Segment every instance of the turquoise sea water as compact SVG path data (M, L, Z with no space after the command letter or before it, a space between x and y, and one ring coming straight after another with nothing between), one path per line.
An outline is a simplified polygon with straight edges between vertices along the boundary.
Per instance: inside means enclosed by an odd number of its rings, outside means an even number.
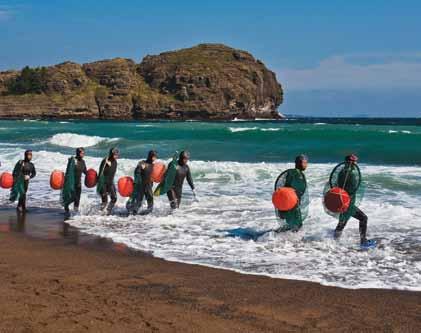
M50 151L72 152L67 143L70 139L70 145L87 145L91 155L102 156L110 144L120 147L122 157L131 158L141 158L151 148L157 148L163 157L169 157L174 150L189 149L197 160L253 162L284 162L292 160L297 153L307 153L312 162L322 163L339 161L346 154L353 152L360 156L361 162L379 165L421 165L421 127L416 120L397 120L390 122L379 120L380 124L374 125L372 120L359 119L353 122L349 119L343 124L327 123L338 120L314 120L304 119L292 121L228 122L217 123L195 122L159 122L147 123L125 122L108 122L12 121L0 121L0 142ZM92 146L90 141L86 142L70 134L78 134L93 137L99 137L97 144ZM63 134L58 137L53 137L58 134Z
M149 149L157 149L161 159L167 162L175 150L189 149L192 157L191 166L200 202L194 201L190 191L186 187L182 207L171 215L166 196L156 198L154 214L147 216L121 217L117 214L124 211L125 198L119 197L115 216L102 216L98 210L98 198L94 189L83 189L80 213L69 222L88 233L104 236L165 259L219 267L249 273L308 280L350 288L373 287L411 289L421 290L421 166L421 122L415 119L291 119L286 121L224 122L116 122L76 121L0 121L0 151L1 171L11 171L15 162L22 157L24 149L33 148L38 175L30 184L29 205L43 207L59 207L59 193L49 188L49 175L53 169L64 170L68 156L79 146L86 147L88 167L96 168L110 147L117 146L121 152L117 176L132 175L138 160L144 158ZM381 247L371 251L360 251L358 245L358 222L350 221L341 240L336 243L331 236L337 220L325 214L322 205L322 191L331 170L348 153L356 153L360 158L366 194L360 208L369 216L369 237L381 238ZM298 153L306 153L311 159L307 174L311 202L309 216L300 232L293 234L279 234L269 233L256 241L227 237L221 230L240 228L266 230L278 226L271 202L273 183L280 172L293 166L292 161ZM0 190L0 204L9 206L7 190Z

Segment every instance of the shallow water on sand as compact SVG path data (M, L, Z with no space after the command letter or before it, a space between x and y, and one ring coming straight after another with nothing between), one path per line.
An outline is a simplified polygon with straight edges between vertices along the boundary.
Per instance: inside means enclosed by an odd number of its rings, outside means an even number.
M42 240L46 240L50 242L68 245L76 245L92 249L116 251L122 253L133 255L145 255L135 250L122 243L118 243L106 238L85 233L65 222L63 211L60 209L51 208L29 207L28 212L24 213L17 212L14 208L0 208L0 233L17 233L22 234L30 238Z

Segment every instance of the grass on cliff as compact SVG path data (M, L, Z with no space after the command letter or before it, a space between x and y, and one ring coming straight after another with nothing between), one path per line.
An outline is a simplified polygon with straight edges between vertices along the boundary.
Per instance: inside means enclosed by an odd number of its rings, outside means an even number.
M145 104L156 105L169 104L173 103L177 101L173 95L169 94L163 94L153 89L145 82L141 80L138 85L138 89L133 92L134 96L139 104Z
M57 104L63 104L72 101L89 102L89 100L95 97L98 87L103 93L103 89L108 90L104 87L100 86L94 82L90 82L83 90L76 90L69 94L64 95L57 93L52 94L38 93L12 94L8 93L8 94L2 96L2 101L9 103L16 103L29 104L33 105L38 104L47 105L52 103Z
M216 45L210 46L204 45L200 45L195 47L184 49L176 51L166 52L161 54L169 63L174 64L179 64L192 66L195 65L201 65L205 67L215 68L215 67L219 68L231 62L235 61L233 54L235 50L222 45Z

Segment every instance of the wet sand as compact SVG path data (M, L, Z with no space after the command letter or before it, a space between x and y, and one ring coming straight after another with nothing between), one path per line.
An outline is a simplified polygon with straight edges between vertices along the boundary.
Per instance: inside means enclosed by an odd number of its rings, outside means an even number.
M164 261L105 239L82 234L63 222L61 211L42 209L33 209L25 216L17 216L13 209L0 209L0 332L244 332L421 332L421 293L389 290L350 290L323 286L313 283L240 274L229 271Z

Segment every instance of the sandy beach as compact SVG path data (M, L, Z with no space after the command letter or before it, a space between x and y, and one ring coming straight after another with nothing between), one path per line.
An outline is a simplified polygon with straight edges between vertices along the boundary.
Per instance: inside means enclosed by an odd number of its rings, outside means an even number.
M34 209L24 218L18 218L13 209L1 209L0 214L0 296L0 332L9 332L237 332L419 332L421 328L421 293L389 290L350 290L324 286L314 283L238 274L234 272L192 265L169 262L129 249L123 245L103 239L81 234L61 221L61 214L58 210Z

